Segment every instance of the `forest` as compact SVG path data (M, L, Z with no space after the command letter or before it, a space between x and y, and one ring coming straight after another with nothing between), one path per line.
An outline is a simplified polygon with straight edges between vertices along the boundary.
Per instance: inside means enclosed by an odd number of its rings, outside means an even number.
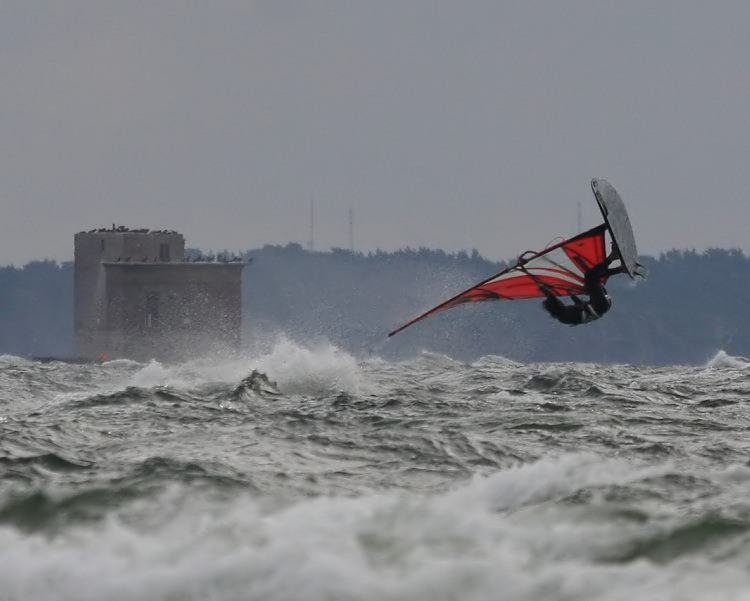
M414 316L501 269L505 265L486 260L475 251L452 253L424 248L385 252L362 253L341 249L313 253L292 242L284 246L267 246L242 253L249 262L243 273L243 347L248 352L261 351L282 336L305 346L328 342L358 357L374 355L397 361L425 351L441 353L466 362L491 354L522 362L567 361L656 365L703 364L721 350L735 356L750 356L750 328L744 312L750 304L750 259L737 249L673 250L656 257L640 257L648 272L646 279L635 283L625 276L613 276L607 286L614 303L606 317L584 326L569 327L550 319L536 300L477 303L451 309L423 321L388 339L387 333ZM71 262L33 261L22 267L0 267L0 353L24 357L73 355L74 266Z

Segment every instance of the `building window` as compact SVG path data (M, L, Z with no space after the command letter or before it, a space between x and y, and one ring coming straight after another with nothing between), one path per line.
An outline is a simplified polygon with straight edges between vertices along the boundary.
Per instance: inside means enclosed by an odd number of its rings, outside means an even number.
M159 249L159 257L160 261L165 262L170 262L170 249L169 244L161 243Z

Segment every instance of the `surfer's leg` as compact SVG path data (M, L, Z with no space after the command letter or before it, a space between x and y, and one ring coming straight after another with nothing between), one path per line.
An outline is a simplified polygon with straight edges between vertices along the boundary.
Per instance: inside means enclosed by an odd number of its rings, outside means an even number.
M611 306L611 300L608 295L605 288L601 284L597 284L589 288L589 302L594 312L599 316L601 316L609 310Z
M551 294L547 294L545 299L542 304L546 311L551 315L556 318L563 313L565 307L558 297Z
M609 269L606 261L592 267L585 272L584 277L587 287L589 288L600 283L601 278L607 276Z
M621 265L615 268L609 268L606 273L607 277L620 273L627 273L627 268L623 265Z
M550 315L562 323L570 325L576 325L582 323L584 310L582 305L577 304L572 306L566 305L556 296L548 295L545 301L543 301L543 306Z

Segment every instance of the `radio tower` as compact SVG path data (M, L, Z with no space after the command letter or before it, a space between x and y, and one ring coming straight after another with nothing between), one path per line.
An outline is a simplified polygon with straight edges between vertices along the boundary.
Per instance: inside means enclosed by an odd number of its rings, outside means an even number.
M353 210L350 206L349 211L349 249L353 252L354 241L353 224Z
M314 200L311 196L310 201L310 226L308 248L309 252L313 252L314 248Z

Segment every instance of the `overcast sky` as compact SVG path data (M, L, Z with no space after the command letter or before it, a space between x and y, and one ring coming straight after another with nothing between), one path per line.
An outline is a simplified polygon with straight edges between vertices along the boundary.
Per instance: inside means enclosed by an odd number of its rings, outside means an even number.
M314 248L344 247L362 251L421 247L477 251L491 260L505 260L577 231L579 205L583 228L601 222L588 184L593 176L607 178L626 200L641 254L656 255L671 248L750 248L750 3L746 0L571 0L533 0L191 1L187 0L67 1L0 0L0 265L22 265L33 259L72 260L74 233L111 224L181 231L190 247L234 251L310 240L310 206L314 205Z

